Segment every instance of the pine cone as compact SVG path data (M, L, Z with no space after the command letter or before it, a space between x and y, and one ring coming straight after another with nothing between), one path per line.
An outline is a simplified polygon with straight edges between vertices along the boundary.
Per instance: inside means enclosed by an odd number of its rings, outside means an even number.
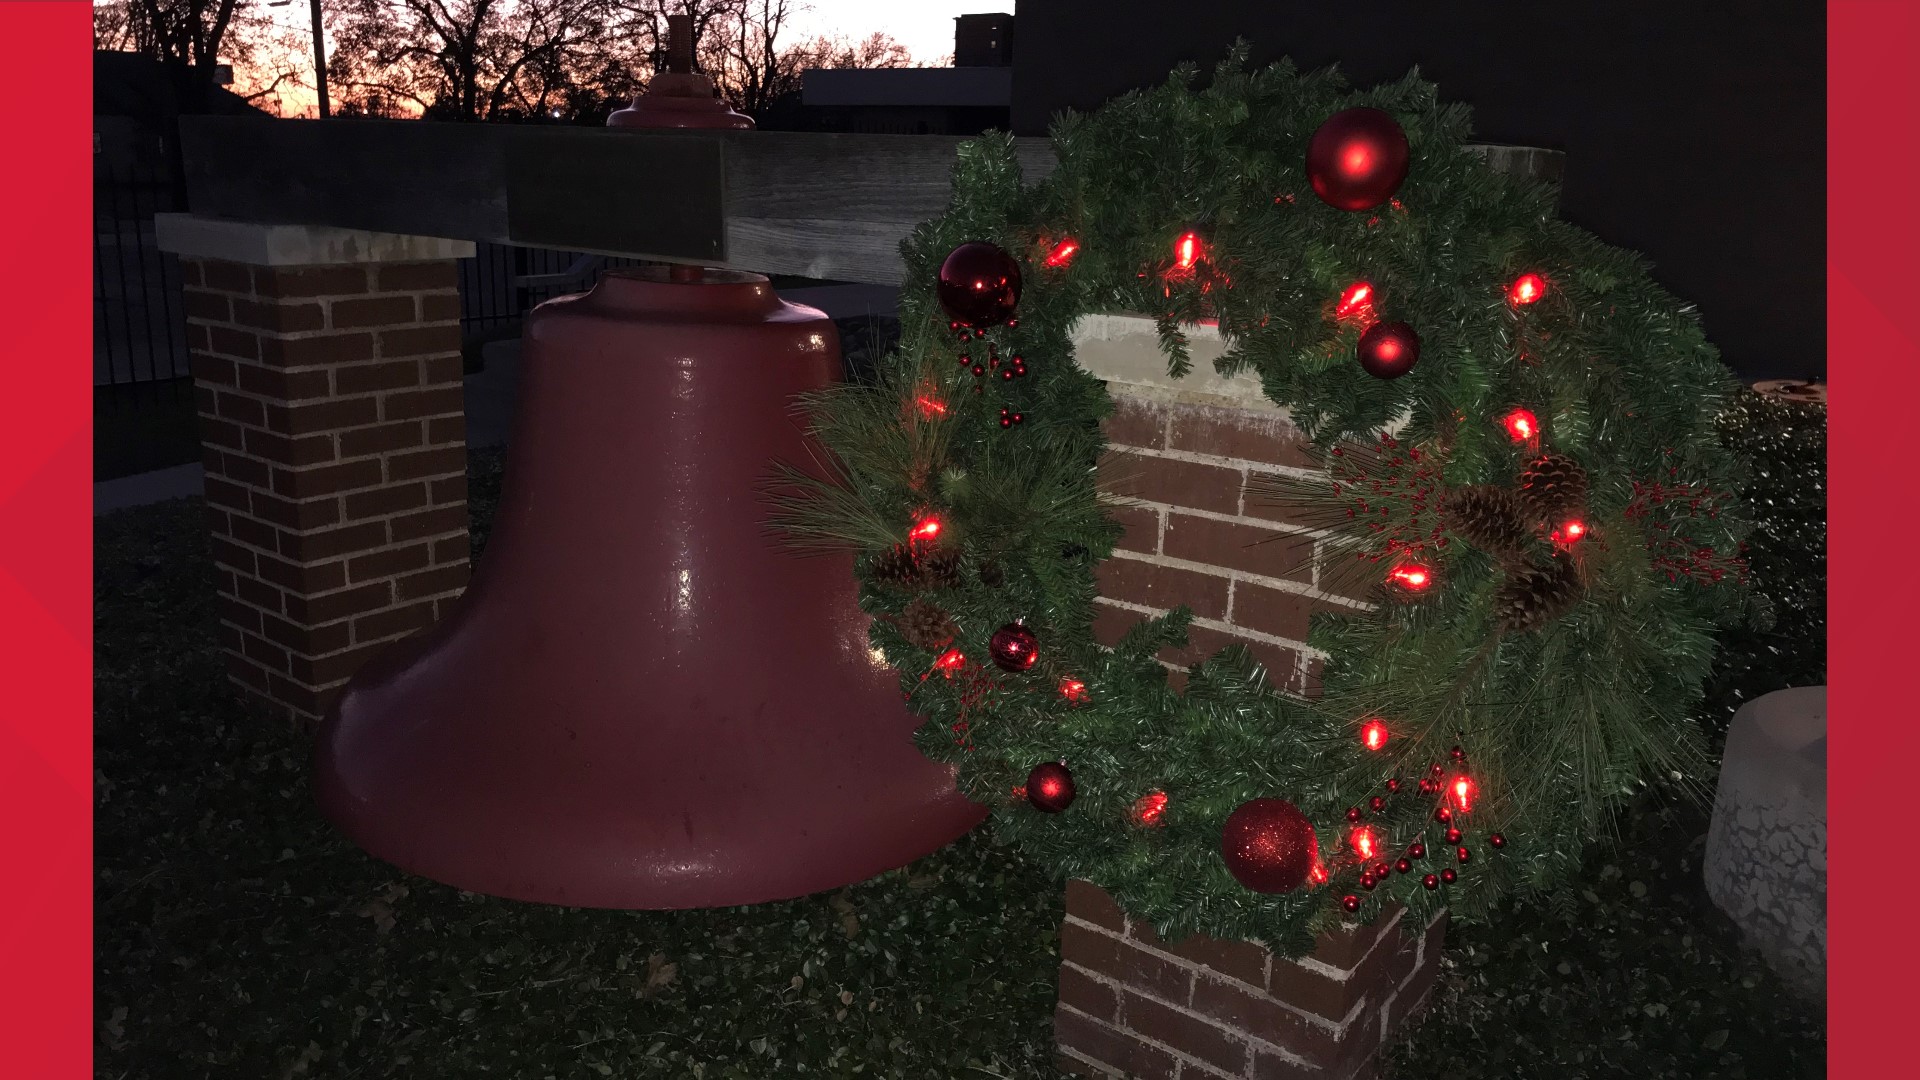
M1494 596L1495 614L1503 631L1515 633L1531 631L1567 613L1580 598L1580 584L1577 571L1570 559L1557 559L1547 566L1530 566L1510 573Z
M979 565L977 573L982 584L989 588L997 588L1004 584L1005 578L1004 571L997 562L989 561L984 561Z
M916 598L907 605L899 618L892 620L903 636L915 646L930 651L941 649L952 641L958 629L951 616L935 605L923 599Z
M919 582L921 571L910 549L904 545L897 545L875 557L870 565L870 574L875 582L902 588L910 588Z
M1558 525L1567 517L1584 509L1589 491L1589 480L1586 472L1578 462L1563 454L1549 453L1529 463L1519 476L1520 494L1541 518L1552 524Z
M1516 493L1508 489L1482 485L1459 488L1448 492L1442 503L1442 512L1449 528L1472 545L1504 561L1521 557L1528 548L1531 535L1528 508Z
M929 553L920 560L920 571L927 584L941 588L957 588L961 582L960 568L961 558L959 552L947 548Z

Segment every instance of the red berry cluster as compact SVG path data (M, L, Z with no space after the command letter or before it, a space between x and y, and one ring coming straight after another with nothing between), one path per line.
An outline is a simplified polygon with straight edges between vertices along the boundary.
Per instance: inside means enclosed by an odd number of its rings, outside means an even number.
M1744 586L1747 582L1747 564L1739 554L1726 554L1692 537L1690 526L1694 521L1717 519L1723 502L1734 497L1732 493L1678 480L1678 468L1670 468L1667 481L1633 481L1633 496L1622 515L1628 519L1642 522L1646 535L1646 545L1653 567L1665 573L1670 582L1685 578L1707 584L1719 584L1730 580Z
M1374 448L1333 448L1330 469L1333 496L1343 505L1348 528L1363 528L1384 542L1380 547L1358 553L1358 557L1377 562L1445 545L1444 528L1437 515L1441 481L1439 466L1417 447L1402 447L1398 440L1383 435Z

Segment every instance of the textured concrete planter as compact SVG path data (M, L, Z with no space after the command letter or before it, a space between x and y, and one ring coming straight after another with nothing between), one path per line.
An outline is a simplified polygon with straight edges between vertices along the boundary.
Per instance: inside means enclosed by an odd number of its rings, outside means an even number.
M1748 941L1760 950L1776 970L1809 997L1824 998L1826 942L1826 687L1780 690L1750 702L1736 713L1729 731L1702 870L1710 897L1740 925Z

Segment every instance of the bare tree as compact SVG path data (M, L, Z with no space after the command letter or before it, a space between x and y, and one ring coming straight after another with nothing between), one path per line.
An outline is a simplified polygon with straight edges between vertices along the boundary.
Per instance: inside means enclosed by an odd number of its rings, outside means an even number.
M521 119L564 111L579 97L576 83L583 72L605 72L641 58L621 55L629 36L627 14L614 0L337 0L328 23L336 43L328 69L342 99L355 111L372 112L404 101L429 118L463 121Z

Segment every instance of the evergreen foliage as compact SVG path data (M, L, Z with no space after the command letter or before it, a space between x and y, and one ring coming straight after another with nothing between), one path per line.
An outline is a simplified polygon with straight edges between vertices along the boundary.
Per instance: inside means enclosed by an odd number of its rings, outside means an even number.
M1235 54L1202 86L1192 70L1055 125L1056 172L1025 183L1008 137L990 134L962 145L949 210L906 240L901 340L868 383L835 387L802 403L828 458L813 472L789 464L772 492L778 528L798 546L856 549L874 642L899 669L927 754L959 765L962 791L993 808L997 834L1061 874L1091 879L1163 934L1258 938L1298 955L1351 891L1365 897L1362 918L1390 898L1421 916L1443 905L1472 920L1504 893L1562 886L1622 798L1651 776L1699 777L1705 757L1691 709L1712 661L1714 628L1755 615L1737 584L1742 517L1723 495L1739 478L1713 424L1734 386L1691 312L1649 280L1644 262L1554 218L1547 188L1491 170L1465 143L1469 116L1417 78L1355 92L1333 71L1301 74L1285 63L1250 71ZM1186 611L1141 624L1111 651L1093 641L1094 564L1110 555L1119 532L1095 483L1109 403L1102 384L1073 365L1069 330L1082 314L1118 310L1152 314L1172 373L1191 367L1182 324L1216 319L1228 347L1218 370L1250 372L1328 454L1355 440L1426 455L1445 487L1512 486L1529 461L1550 450L1585 470L1588 537L1568 552L1577 582L1556 581L1551 616L1516 629L1499 562L1466 542L1423 546L1442 583L1417 603L1383 604L1363 616L1316 616L1311 644L1328 656L1323 695L1313 702L1280 694L1243 649L1201 662L1176 692L1154 653L1185 641ZM1414 872L1361 893L1343 815L1400 776L1408 785L1368 822L1398 849L1425 835L1433 869L1442 865L1434 798L1412 794L1412 781L1461 745L1480 795L1463 822L1470 843L1501 830L1504 852L1480 844L1455 885L1429 892ZM1022 260L1025 286L1016 326L988 332L1003 352L1027 357L1028 377L974 385L933 291L945 253L970 240L991 240ZM1302 172L1305 143L1326 116L1354 105L1385 109L1406 128L1414 164L1392 207L1350 214L1320 204ZM1292 800L1316 824L1329 882L1274 896L1242 889L1219 858L1220 825L1241 802L1270 795ZM872 574L927 514L942 520L941 549L964 565L951 584L918 593L954 617L959 666L905 639L896 626L908 597ZM1343 288L1367 280L1379 318L1410 322L1423 338L1420 364L1393 382L1368 377L1352 360L1360 324L1333 311ZM1010 796L1036 762L1067 761L1080 794L1067 813L1043 816ZM1039 633L1040 663L1009 676L984 665L989 634L1017 618ZM1515 445L1495 417L1516 404L1540 417L1539 445ZM1526 271L1546 278L1547 295L1523 308L1507 301L1506 285ZM1174 240L1191 229L1205 238L1205 257L1189 270L1174 265ZM1385 752L1362 751L1357 725L1377 715L1394 731ZM1157 824L1136 825L1129 809L1153 790L1169 797ZM1052 267L1045 256L1065 237L1079 244L1071 262ZM1003 406L1024 414L1021 426L1001 426Z

